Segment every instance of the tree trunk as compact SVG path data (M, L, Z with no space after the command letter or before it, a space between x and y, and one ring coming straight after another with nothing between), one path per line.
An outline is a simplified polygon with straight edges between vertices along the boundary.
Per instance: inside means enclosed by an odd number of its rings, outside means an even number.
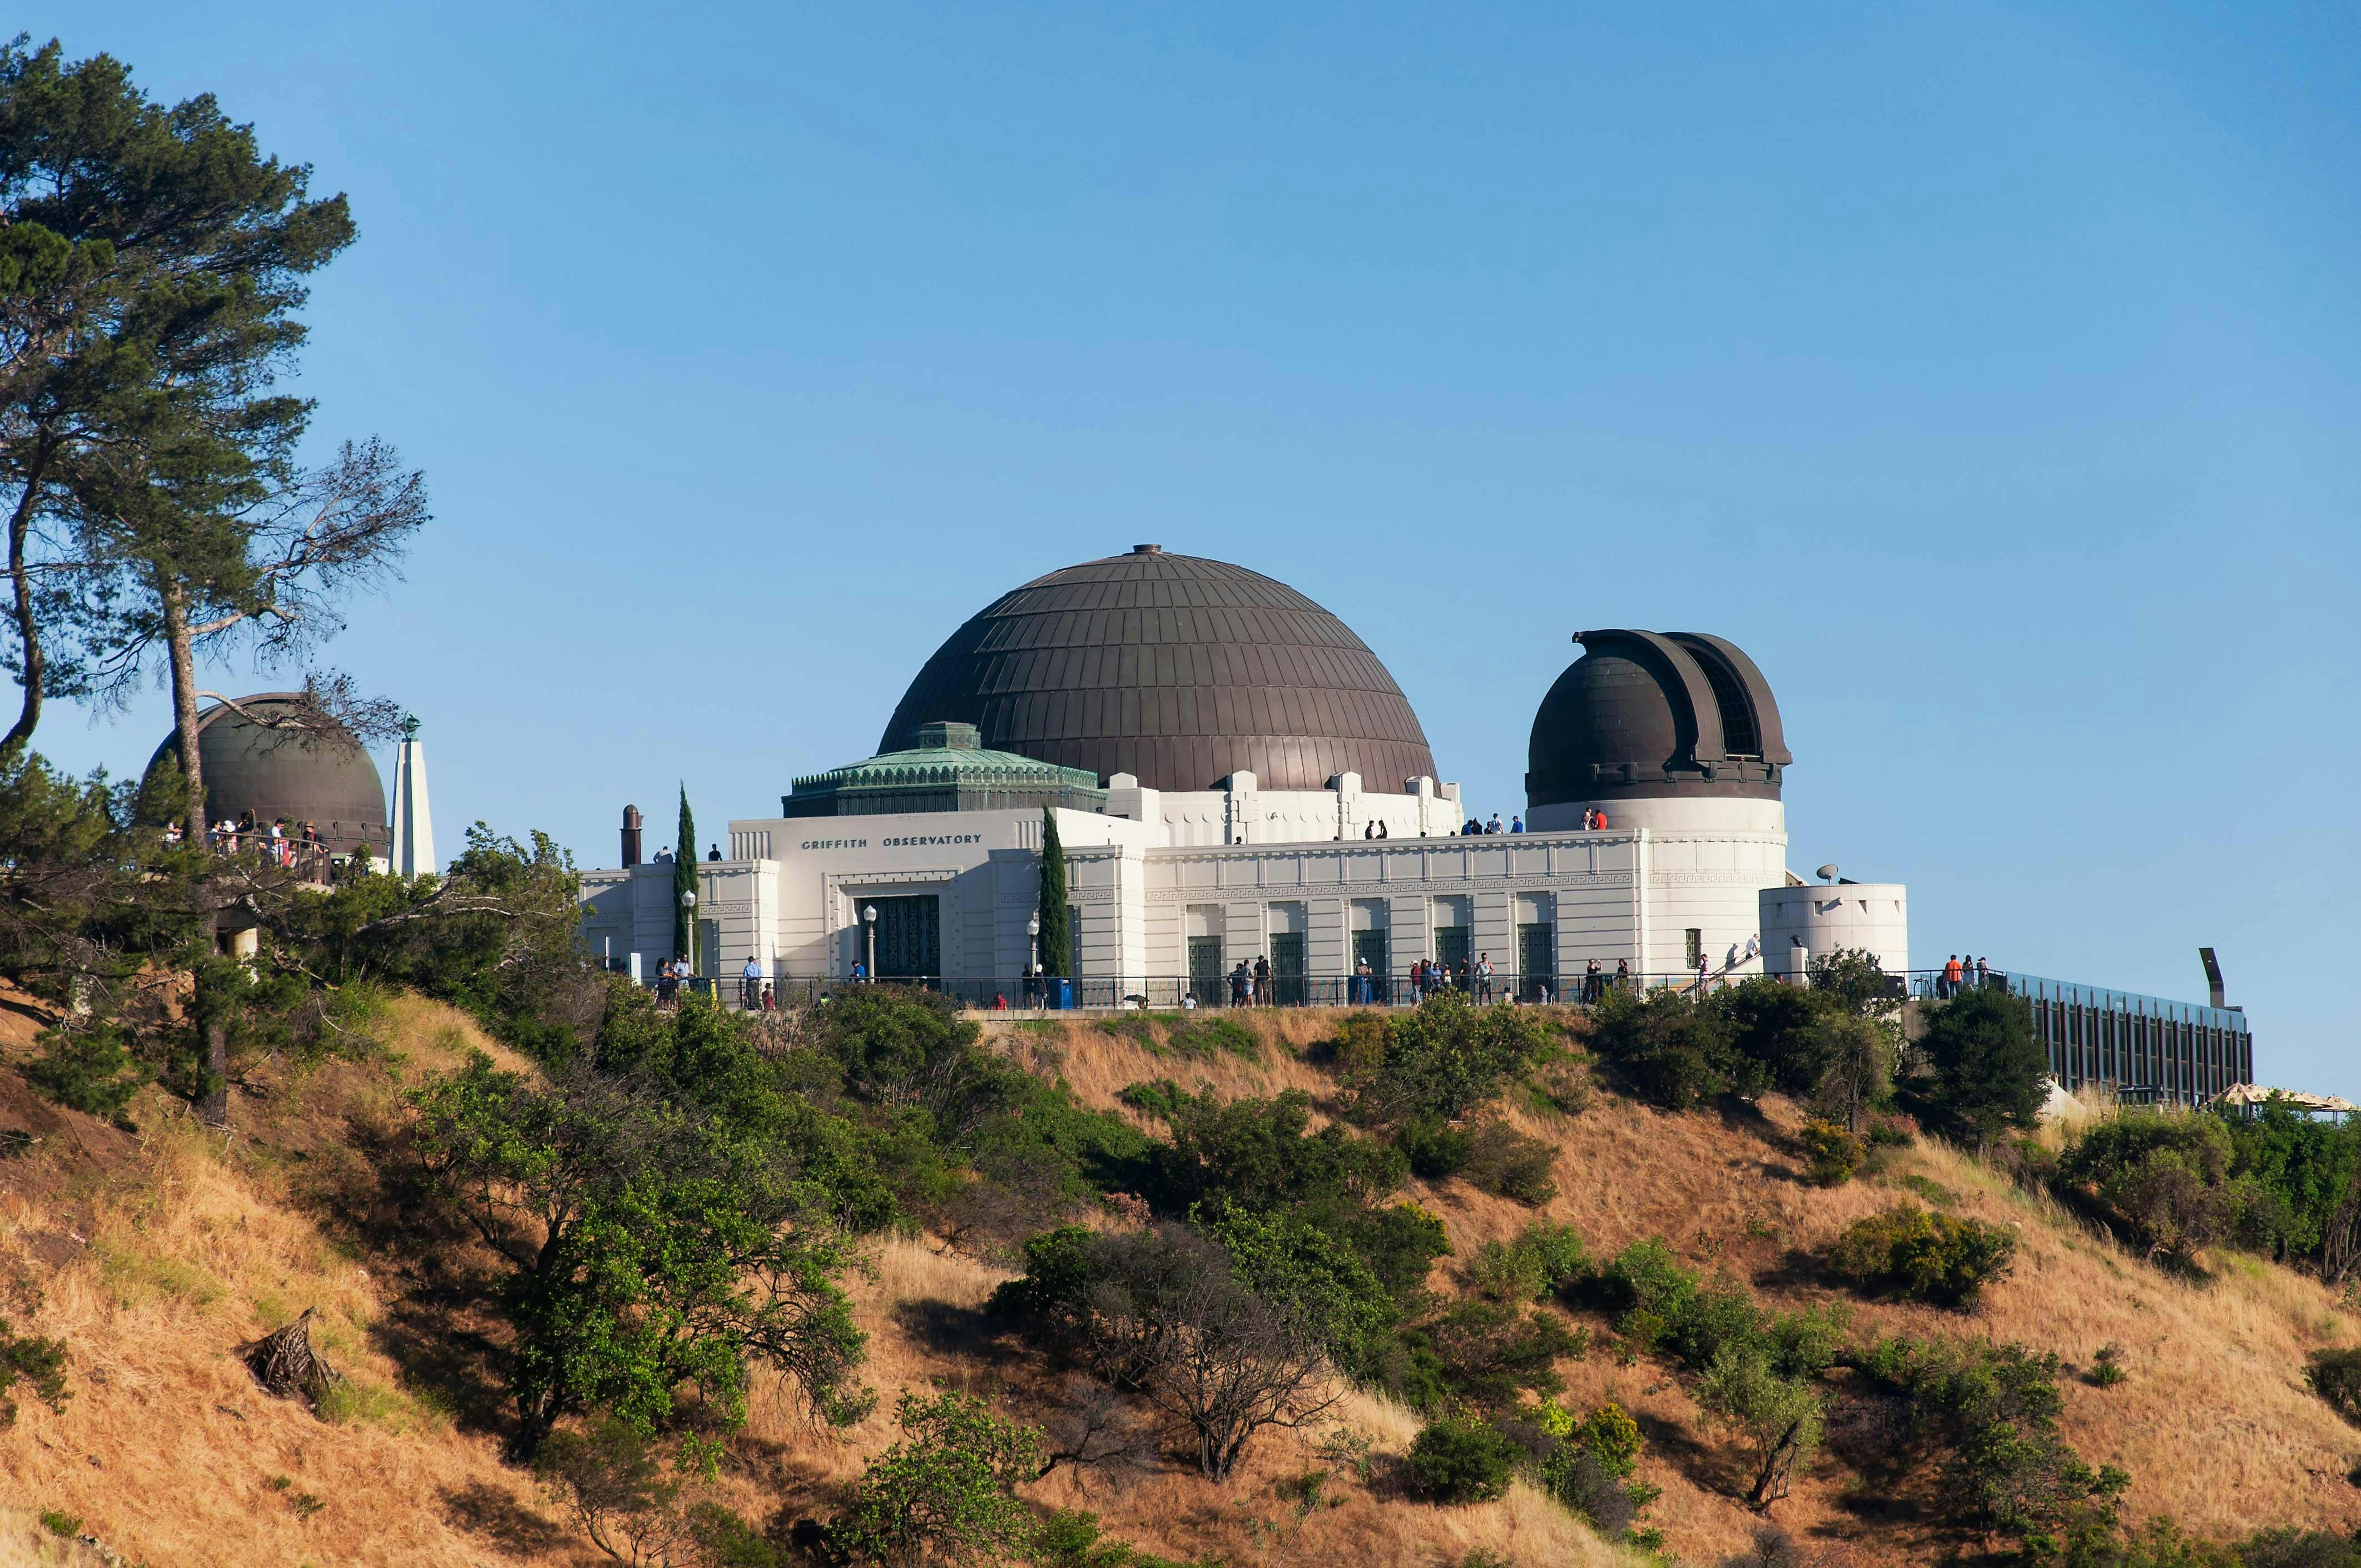
M23 692L19 717L0 742L0 768L9 767L25 752L40 717L46 665L31 590L26 555L31 520L36 511L52 447L46 440L36 448L23 479L24 490L9 520L8 569L14 596L13 609L21 649Z
M164 620L178 749L188 794L186 828L194 842L207 820L197 718L197 690L184 587L159 568L157 587Z
M199 734L192 642L188 622L185 589L160 566L157 572L157 590L164 619L178 748L187 792L185 830L190 843L203 843L207 816ZM201 1004L199 1009L203 1051L203 1081L198 1103L199 1117L211 1127L227 1128L227 1029L216 1008ZM217 909L208 919L208 938L218 947L220 915Z

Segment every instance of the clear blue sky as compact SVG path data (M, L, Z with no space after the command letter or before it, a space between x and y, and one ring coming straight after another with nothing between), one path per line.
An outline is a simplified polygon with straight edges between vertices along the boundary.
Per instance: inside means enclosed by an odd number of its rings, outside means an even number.
M2213 944L2260 1034L2265 1080L2361 1094L2355 970L2361 583L2361 22L2348 7L1659 7L1637 19L1580 18L1563 6L741 6L673 13L610 6L40 4L16 14L35 36L125 57L159 95L207 91L354 203L363 239L319 284L305 378L322 440L380 432L431 473L439 517L390 598L359 604L331 659L422 714L445 851L469 820L553 829L588 864L609 863L625 801L666 828L684 777L708 839L730 817L771 813L792 774L862 757L933 643L997 592L1046 570L1149 541L1267 571L1335 610L1384 657L1477 808L1518 806L1530 714L1587 625L1715 630L1750 650L1780 692L1791 744L1791 863L1910 883L1916 958L1970 948L2005 967L2202 1000L2196 947ZM165 728L160 698L116 722L57 712L39 744L62 763L135 767Z

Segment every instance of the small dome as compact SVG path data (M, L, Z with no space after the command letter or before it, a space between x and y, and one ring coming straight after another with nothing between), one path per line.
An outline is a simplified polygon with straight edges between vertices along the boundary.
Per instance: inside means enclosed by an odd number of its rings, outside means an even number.
M919 726L949 720L976 727L982 746L1090 773L1102 784L1117 773L1134 774L1144 787L1180 791L1212 790L1235 773L1252 772L1262 789L1320 791L1341 773L1358 773L1366 789L1389 793L1436 770L1423 733L1403 694L1373 652L1334 616L1284 584L1241 567L1141 544L1126 554L1057 570L1001 596L951 634L913 680L878 742L881 754L916 747Z
M249 809L261 826L284 817L292 828L310 821L335 852L346 852L365 842L379 855L386 854L390 839L381 778L366 748L349 735L273 729L219 703L199 715L199 749L206 787L205 815L209 821L235 820ZM237 699L238 707L263 719L295 713L299 693L269 693ZM150 759L150 773L176 751L176 736L168 735Z
M1759 670L1743 652L1723 639L1695 633L1658 633L1618 629L1580 632L1576 639L1587 651L1558 678L1542 702L1532 729L1526 783L1529 807L1587 800L1686 796L1778 799L1782 769L1791 762L1774 699Z

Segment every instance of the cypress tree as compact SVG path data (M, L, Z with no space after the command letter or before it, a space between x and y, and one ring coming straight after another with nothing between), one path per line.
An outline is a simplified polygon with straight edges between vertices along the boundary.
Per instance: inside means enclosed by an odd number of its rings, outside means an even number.
M1071 933L1068 921L1068 893L1067 870L1054 810L1045 806L1039 885L1039 949L1041 968L1049 976L1071 978L1072 973Z
M696 865L697 861L696 837L693 816L686 795L685 782L681 784L675 858L675 956L689 956L693 972L696 961L694 912L683 903L683 895L697 892Z

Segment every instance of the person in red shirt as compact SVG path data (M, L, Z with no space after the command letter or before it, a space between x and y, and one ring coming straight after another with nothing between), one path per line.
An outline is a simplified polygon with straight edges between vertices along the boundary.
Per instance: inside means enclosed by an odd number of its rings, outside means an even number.
M1956 955L1952 955L1942 970L1944 984L1944 995L1946 999L1957 993L1963 973L1963 968Z

